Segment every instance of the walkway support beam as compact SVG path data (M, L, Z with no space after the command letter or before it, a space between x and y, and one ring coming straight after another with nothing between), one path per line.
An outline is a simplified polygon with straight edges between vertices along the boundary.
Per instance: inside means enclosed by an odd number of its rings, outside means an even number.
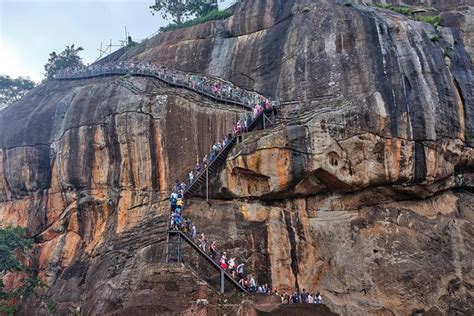
M225 279L223 270L221 270L220 273L220 292L223 293L225 292Z

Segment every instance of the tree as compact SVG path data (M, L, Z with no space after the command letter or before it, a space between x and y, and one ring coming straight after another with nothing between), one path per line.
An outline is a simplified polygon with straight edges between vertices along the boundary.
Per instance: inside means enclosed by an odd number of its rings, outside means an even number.
M82 58L79 56L79 52L85 50L81 47L77 47L77 49L73 43L71 46L66 46L65 50L58 54L54 51L49 55L48 63L44 65L45 71L45 75L48 80L53 78L55 73L59 70L71 67L83 66Z
M195 14L199 17L206 14L216 8L217 8L217 0L155 0L155 5L150 6L153 15L156 12L160 12L163 18L166 19L172 18L172 22L178 24L183 23L186 19Z
M9 315L15 313L16 308L16 304L22 297L30 295L36 286L41 285L41 283L33 274L32 270L22 264L19 259L20 256L25 257L32 244L32 240L26 237L26 231L24 228L16 227L14 228L10 228L0 229L0 314L4 313ZM25 273L25 277L23 279L22 285L16 289L13 289L9 291L4 291L3 276L8 272L21 272Z
M26 78L18 77L20 78L12 79L11 77L7 76L0 75L0 110L17 101L23 97L27 92L35 87L35 82L32 81Z
M200 17L204 16L208 14L212 11L218 9L217 0L208 0L206 1L191 1L190 6L190 8L191 12L195 13L196 17Z

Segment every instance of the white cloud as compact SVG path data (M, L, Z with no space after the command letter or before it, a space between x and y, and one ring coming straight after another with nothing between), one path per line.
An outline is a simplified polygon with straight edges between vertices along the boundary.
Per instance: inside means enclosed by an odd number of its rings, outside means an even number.
M4 75L8 75L12 77L28 77L35 81L41 81L43 75L38 70L34 69L30 69L25 62L24 56L22 56L21 51L17 49L15 45L4 38L0 38L0 47L3 47L0 51L0 73Z

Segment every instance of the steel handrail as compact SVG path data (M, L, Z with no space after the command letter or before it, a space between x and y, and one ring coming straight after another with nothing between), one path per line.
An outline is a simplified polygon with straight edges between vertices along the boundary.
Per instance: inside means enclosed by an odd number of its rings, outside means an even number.
M185 196L192 187L198 180L212 165L223 153L229 146L234 146L236 138L242 134L242 133L233 136L228 143L216 156L204 169L199 172L196 176L193 181L187 188L184 192ZM264 110L262 110L257 117L252 120L248 126L248 129L263 116Z
M219 271L223 272L226 277L233 282L233 284L246 293L249 292L241 285L225 270L201 248L190 238L185 234L182 232L178 230L170 230L169 233L179 233L184 240L186 241L196 250L215 266Z
M215 94L208 93L203 89L195 88L188 84L179 82L179 80L175 80L171 75L165 74L162 76L155 72L136 71L124 70L105 70L100 72L82 75L78 75L64 76L59 75L54 78L57 80L75 80L88 79L98 77L111 76L128 75L148 77L152 77L164 82L170 85L184 88L201 94L221 102L227 103L231 103L237 105L242 106L248 109L253 109L253 106L244 103L238 100L231 98L224 98ZM169 77L173 78L172 80L169 80L165 77ZM262 98L264 96L258 95Z

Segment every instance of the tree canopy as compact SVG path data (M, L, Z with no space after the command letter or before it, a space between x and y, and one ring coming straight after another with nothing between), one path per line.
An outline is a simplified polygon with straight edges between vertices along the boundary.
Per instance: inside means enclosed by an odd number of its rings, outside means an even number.
M21 297L31 294L36 286L43 284L33 275L32 271L23 265L19 260L19 256L25 256L32 245L32 240L26 237L26 232L25 228L16 227L10 228L0 229L0 314L3 313L10 315L14 314L16 309L16 304ZM18 288L13 290L7 291L4 290L3 277L7 272L25 272L26 276L23 280L22 285Z
M171 18L173 23L180 24L190 17L194 15L198 17L202 16L217 8L217 0L155 0L155 5L151 6L152 14L159 11L163 18L169 20L167 19Z
M44 66L46 79L52 79L54 75L58 70L71 67L83 66L82 58L79 56L79 52L83 51L83 47L77 47L77 49L73 43L71 46L66 46L65 50L57 54L54 50L51 54L50 52L48 62Z
M17 101L23 97L27 92L35 87L35 82L26 78L18 77L20 78L12 79L11 77L7 76L0 75L0 110Z

